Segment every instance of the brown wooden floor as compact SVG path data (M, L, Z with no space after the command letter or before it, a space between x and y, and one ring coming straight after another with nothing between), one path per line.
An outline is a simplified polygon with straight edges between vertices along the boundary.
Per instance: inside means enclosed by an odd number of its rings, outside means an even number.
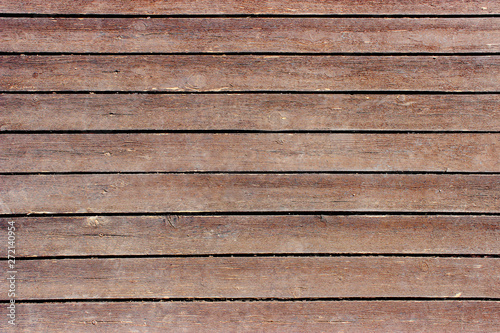
M121 1L4 0L0 4L0 236L2 251L0 332L500 332L500 2L493 0L309 0ZM8 324L11 298L16 302L16 326ZM8 294L11 271L15 274L15 298Z

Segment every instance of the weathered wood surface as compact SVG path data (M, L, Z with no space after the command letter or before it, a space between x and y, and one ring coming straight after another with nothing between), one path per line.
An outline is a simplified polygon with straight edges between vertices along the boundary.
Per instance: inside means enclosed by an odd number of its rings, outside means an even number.
M309 302L235 302L155 302L111 303L100 302L92 303L32 303L18 305L19 318L16 332L50 331L93 332L97 331L108 332L130 331L137 332L209 332L245 332L249 331L270 332L327 332L331 331L358 332L495 332L500 325L499 315L500 307L499 302L485 301L443 301L437 302L403 301L350 302L346 301L332 302L319 301ZM5 321L0 321L0 329L4 331L9 329ZM6 306L0 308L0 314L5 318Z
M469 212L500 212L500 175L390 174L182 174L70 174L48 175L0 175L0 212L4 214L54 213L180 212L223 212L322 211Z
M407 130L430 131L500 131L500 96L496 94L490 95L452 95L356 94L352 95L336 94L176 94L159 95L151 94L121 94L117 95L99 94L0 94L0 131L61 130L267 130L271 131L290 130Z
M500 172L500 134L289 134L194 134L148 134L2 134L0 144L0 172L131 172L248 171L423 171Z
M40 56L6 55L0 57L0 91L146 91L189 92L246 91L431 91L446 92L469 91L500 92L500 56L330 56L194 55L81 55Z
M7 244L7 222L14 221L17 228L17 257L49 256L136 255L183 255L216 254L325 253L390 254L500 254L500 216L494 216L358 216L312 215L278 216L247 216L243 215L223 216L186 216L167 215L163 216L102 216L30 217L0 218L0 240Z
M167 1L133 0L20 1L4 0L0 6L0 131L0 241L7 244L7 223L16 222L17 300L36 300L32 303L18 303L16 332L68 331L83 332L270 331L293 332L326 331L441 331L494 332L499 326L499 303L485 300L499 300L500 177L499 173L500 3L494 0L371 0L303 1L275 0ZM126 302L172 298L172 302ZM7 320L0 320L0 331L9 331ZM302 133L316 131L349 131L354 133ZM191 298L208 298L215 302L185 301ZM0 280L0 289L7 290L8 279ZM7 307L0 307L0 316L6 319ZM252 302L235 301L230 298L250 298ZM301 133L268 133L264 131L285 131Z
M488 258L426 258L390 257L231 257L186 257L182 258L141 258L30 260L17 260L16 265L18 272L17 300L37 299L150 298L299 298L334 297L468 297L493 298L499 297L498 273L500 269L500 260ZM3 290L7 290L7 279L0 281ZM0 299L7 299L5 293Z
M93 18L0 18L0 52L106 52L110 53L155 52L165 53L178 52L301 52L324 53L367 52L417 52L440 53L500 52L500 18L480 18L276 18Z
M444 14L450 15L457 14L500 14L500 4L494 0L469 0L465 1L447 0L438 1L434 0L340 0L336 1L308 0L269 0L264 2L255 0L197 0L195 5L190 0L162 0L158 1L146 0L127 1L117 0L96 0L92 1L76 0L70 2L61 0L31 0L27 1L3 0L0 6L0 13L66 14L120 14L165 15L208 14L308 14L330 15L355 14Z

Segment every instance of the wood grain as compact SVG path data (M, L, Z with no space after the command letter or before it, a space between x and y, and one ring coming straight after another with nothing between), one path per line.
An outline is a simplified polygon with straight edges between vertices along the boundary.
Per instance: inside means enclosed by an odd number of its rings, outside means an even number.
M0 18L0 52L102 52L107 53L156 52L162 53L185 52L297 52L331 53L354 52L418 52L441 53L500 52L500 18L480 18L276 18L73 18Z
M120 331L149 332L181 331L190 332L244 332L248 331L271 332L324 332L331 331L354 332L427 332L431 331L452 332L494 332L500 324L498 317L500 302L458 301L424 302L418 301L361 301L351 302L347 301L329 302L324 301L306 302L155 302L111 303L100 302L92 303L31 303L19 305L18 310L19 317L15 332L52 331L91 332L116 332ZM0 329L4 332L10 332L5 319L0 324ZM0 308L0 316L6 314L6 306Z
M92 1L76 0L70 2L59 0L46 1L42 0L32 0L20 2L15 0L3 0L0 6L0 13L27 13L50 14L133 14L156 15L195 14L319 14L330 14L334 15L343 14L496 14L500 13L500 4L494 0L469 0L465 1L447 0L436 1L432 0L340 0L336 1L306 0L268 0L264 2L255 0L220 0L216 1L202 0L197 0L195 6L190 0L162 0L158 1L148 0L140 0L125 2L118 0L96 0Z
M210 254L330 253L429 254L500 254L500 216L390 216L337 216L333 215L261 216L188 216L166 215L162 216L102 216L32 217L0 218L0 240L7 244L7 223L14 220L17 231L17 257L52 256L133 255L187 255Z
M197 134L193 133L157 134L142 134L3 134L0 143L0 172L152 172L229 171L423 171L500 172L500 134L288 134Z
M359 174L79 174L53 175L0 175L0 212L4 214L51 213L180 212L252 212L287 211L301 212L308 211L358 211L445 212L500 212L500 179L499 175Z
M7 243L9 221L16 224L16 292L18 332L64 331L221 332L243 331L292 332L328 331L379 332L405 331L494 332L499 325L500 295L500 162L500 80L500 2L493 0L364 0L308 1L273 0L167 1L138 0L4 1L0 5L0 160L0 242ZM1 320L0 331L11 331L6 319ZM8 290L8 279L1 279L0 290ZM8 308L1 306L0 316L6 317ZM9 296L3 293L0 298L5 304Z
M500 56L395 56L391 57L377 56L290 56L156 55L123 55L119 56L103 55L21 56L5 55L0 57L0 90L11 91L163 91L171 92L236 91L404 91L472 92L477 91L495 92L500 90Z
M488 258L417 258L395 257L259 257L230 258L222 257L185 258L137 258L93 259L25 260L17 261L16 266L18 271L16 300L34 299L151 298L235 298L239 297L268 298L364 297L479 297L492 298L500 296L500 290L497 277L500 271L500 260ZM7 290L7 279L0 281L3 290ZM6 293L0 299L6 299Z
M179 94L172 95L136 94L109 95L105 94L66 94L34 95L0 94L0 131L63 130L267 130L271 131L290 130L391 130L448 131L500 131L500 95L410 95L398 94L375 95L357 94L353 95L335 94Z

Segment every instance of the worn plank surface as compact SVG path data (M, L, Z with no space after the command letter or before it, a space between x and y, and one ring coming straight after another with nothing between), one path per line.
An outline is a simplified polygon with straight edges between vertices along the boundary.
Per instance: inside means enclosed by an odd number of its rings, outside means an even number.
M427 171L500 172L500 134L284 134L194 134L128 134L3 134L0 143L0 172L174 172L197 171Z
M274 331L289 332L329 331L376 332L398 331L495 332L499 325L500 273L500 194L499 151L500 3L493 0L370 0L302 1L276 0L164 1L138 0L4 1L0 3L0 171L0 241L9 245L7 225L15 221L17 328L0 319L0 331L190 332ZM0 279L0 289L9 290L8 279ZM6 320L8 308L1 307L0 314Z
M197 0L195 5L190 0L162 0L158 1L148 0L140 0L124 2L120 0L96 0L92 1L76 0L69 2L61 0L32 0L20 2L15 0L3 0L0 6L0 13L78 14L132 14L155 15L198 14L318 14L322 15L355 14L483 14L500 14L500 4L494 0L469 0L465 1L447 0L430 0L349 0L327 1L315 0L269 0L264 2L255 0L219 0L215 1L203 0Z
M278 216L274 215L262 216L235 215L231 216L179 216L175 215L147 216L88 216L0 218L0 240L7 244L7 223L14 220L17 231L17 257L46 256L143 255L249 254L292 253L348 253L367 254L371 253L394 254L500 254L500 216L412 216L400 215L372 216L312 215Z
M25 214L30 213L173 212L247 212L292 211L296 212L313 211L380 211L429 212L500 212L500 175L392 174L180 174L69 174L47 175L0 175L1 213Z
M0 89L6 91L166 91L174 92L193 91L396 91L437 91L442 92L473 91L500 92L500 56L322 56L204 55L93 55L30 56L14 55L0 56L0 75L4 77L0 84Z
M105 94L0 94L0 130L7 131L56 130L62 131L71 130L236 130L296 131L335 130L407 130L430 131L500 131L500 96L496 94L490 95L445 95L363 94L208 94L176 94L172 95L138 94L109 95Z
M0 52L99 52L120 53L143 52L293 52L329 53L352 52L418 52L441 53L500 52L500 19L491 17L480 18L277 18L108 18L0 18Z
M500 306L499 302L457 301L423 302L417 301L350 302L346 301L332 302L319 301L311 302L184 302L84 303L60 303L24 304L17 306L20 317L16 332L64 331L81 332L95 331L112 332L124 331L145 332L165 332L165 330L179 332L243 332L248 331L271 332L337 331L348 332L418 332L441 331L494 332L500 324L499 316ZM0 329L4 330L8 329L4 321L0 321ZM0 314L6 313L6 309L2 306Z
M18 280L22 287L18 288L17 300L27 299L158 298L234 298L242 297L263 298L369 297L469 297L492 298L500 296L497 273L500 269L500 260L487 258L418 258L396 257L252 257L235 258L227 257L186 257L182 258L136 258L92 259L24 260L17 262ZM7 279L0 282L3 290L7 290ZM0 295L2 300L8 295Z

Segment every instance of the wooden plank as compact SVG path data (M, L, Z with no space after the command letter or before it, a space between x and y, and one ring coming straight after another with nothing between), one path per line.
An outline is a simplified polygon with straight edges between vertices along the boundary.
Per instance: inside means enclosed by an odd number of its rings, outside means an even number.
M278 18L97 18L0 18L0 52L102 52L107 53L156 52L162 53L181 52L301 52L328 53L365 52L418 52L441 53L500 52L500 18L480 18Z
M11 91L166 91L174 92L191 91L374 91L494 91L499 91L500 56L395 56L391 57L375 56L254 56L194 55L130 55L126 56L92 55L31 56L13 55L0 56L0 90Z
M124 258L102 259L17 260L16 265L18 273L16 299L21 300L57 299L152 298L301 298L334 297L469 297L493 298L500 296L498 277L500 270L500 260L488 258L429 258L383 257L230 257L178 258ZM6 291L8 281L2 278L0 285ZM7 294L0 296L5 301Z
M229 171L425 171L500 172L500 134L322 134L318 133L300 134L202 134L197 133L153 134L136 134L3 134L0 144L0 172L156 172Z
M106 94L65 94L35 95L0 94L0 131L16 130L20 131L39 130L290 130L367 130L474 131L500 131L500 95L388 95L296 94L177 94L173 95L137 94L110 95Z
M340 216L330 215L310 216L186 216L167 215L163 216L107 216L21 217L0 219L0 240L7 244L7 222L15 221L17 241L16 257L53 256L134 255L183 255L216 254L322 253L435 254L500 254L500 216Z
M500 212L500 175L363 174L58 174L54 175L0 175L0 212L4 214L51 213L179 212L212 212L333 211L460 212Z
M33 0L20 2L15 0L3 0L0 6L0 13L67 14L128 14L159 15L194 14L330 14L335 15L352 14L500 14L500 4L494 0L469 0L465 1L447 0L421 0L417 1L409 0L341 0L337 1L305 0L269 0L265 1L247 0L220 0L216 1L202 0L197 0L195 6L190 0L179 0L175 1L167 0L154 1L148 0L139 0L128 2L124 2L120 0L100 0L88 1L76 0L71 2L59 0L46 1L42 0Z
M427 332L431 331L452 332L494 332L500 325L499 315L500 307L499 302L487 301L446 301L434 302L412 301L347 301L329 302L325 301L303 302L235 302L147 302L107 303L103 302L89 303L31 303L18 305L17 332L49 331L94 332L112 332L116 331L153 332L177 331L192 332L245 332L249 331L274 332L336 331L351 332ZM1 320L0 331L9 332L8 320ZM5 318L8 310L4 305L0 310L0 314Z

